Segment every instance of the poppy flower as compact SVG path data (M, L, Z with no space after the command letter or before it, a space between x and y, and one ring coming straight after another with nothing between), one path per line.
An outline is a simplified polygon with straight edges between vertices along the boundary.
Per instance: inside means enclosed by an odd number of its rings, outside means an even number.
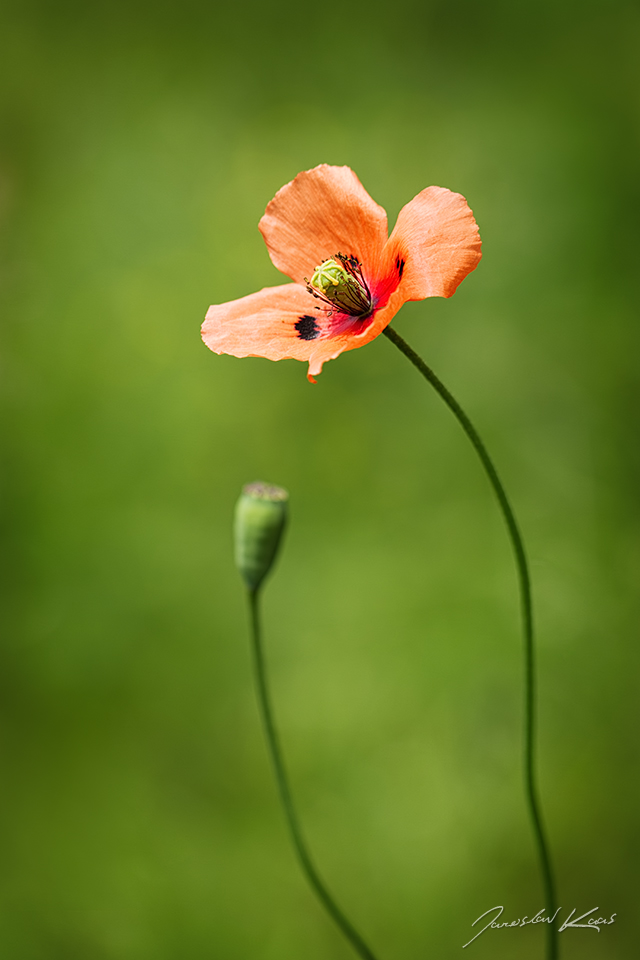
M464 277L476 267L482 254L477 224L463 196L433 185L423 190L401 210L394 228L389 237L386 212L370 197L351 168L323 164L301 173L277 192L258 225L274 265L295 282L268 288L230 302L210 306L202 330L203 340L212 351L240 357L259 356L274 360L291 358L309 362L308 377L312 383L325 362L344 352L365 345L380 334L405 302L434 296L450 297Z

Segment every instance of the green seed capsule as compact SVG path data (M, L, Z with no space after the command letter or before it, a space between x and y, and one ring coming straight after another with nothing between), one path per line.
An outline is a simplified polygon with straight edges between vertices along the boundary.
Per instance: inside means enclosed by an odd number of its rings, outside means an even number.
M244 487L235 509L234 535L235 545L235 562L248 588L253 591L257 590L270 569L275 559L287 517L288 492L282 488L257 481Z
M334 259L330 258L319 265L315 270L310 283L317 288L330 299L332 299L345 290L352 283L352 279L342 265Z
M310 283L306 283L309 292L324 299L341 311L353 316L361 317L368 316L372 310L372 299L363 277L360 262L354 257L337 254L335 258L329 258L316 267Z

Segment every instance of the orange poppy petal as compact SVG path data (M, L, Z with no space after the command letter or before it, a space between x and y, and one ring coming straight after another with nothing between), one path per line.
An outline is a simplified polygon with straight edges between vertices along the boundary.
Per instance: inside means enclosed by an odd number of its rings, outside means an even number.
M381 272L386 276L392 276L399 271L401 276L399 290L404 300L420 300L431 296L451 297L460 283L478 264L481 258L481 243L477 225L465 198L444 188L432 186L425 189L401 210L383 254L384 265Z
M292 358L302 360L307 360L319 327L318 320L323 314L303 286L296 284L286 284L265 289L239 299L210 307L202 327L202 337L207 346L216 353L226 353L237 357L258 356L274 360Z
M229 354L237 357L258 356L272 360L293 359L309 362L308 378L315 383L314 376L320 373L324 362L335 358L345 351L363 346L379 335L401 305L401 299L393 309L391 303L365 322L340 314L331 314L322 306L317 306L304 287L296 284L285 285L263 289L258 292L234 301L210 307L202 327L202 339L211 350L219 354Z
M401 295L402 291L398 290L389 297L385 306L377 311L366 321L360 321L350 318L340 316L335 320L340 326L344 325L345 329L328 333L325 339L318 340L318 346L310 358L308 377L314 383L314 375L320 373L324 362L334 359L342 353L365 345L380 335L401 307L405 300Z
M280 190L268 205L259 225L273 263L280 270L299 284L311 277L316 267L322 262L338 253L356 256L362 264L365 278L371 278L377 269L378 260L388 237L387 217L385 210L373 201L353 171L348 166L339 167L322 164L311 170L302 172Z

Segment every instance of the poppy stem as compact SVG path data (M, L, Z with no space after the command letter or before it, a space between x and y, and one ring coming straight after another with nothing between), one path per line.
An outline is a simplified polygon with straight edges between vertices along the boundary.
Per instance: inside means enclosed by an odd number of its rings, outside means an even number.
M248 589L255 677L261 716L280 797L291 839L301 867L309 883L326 910L360 957L364 960L378 960L334 901L317 871L307 849L298 820L276 728L267 681L265 661L263 649L258 595L260 591Z
M395 330L388 326L383 332L411 362L432 386L455 416L477 452L497 498L505 521L514 553L519 578L524 646L525 709L524 714L524 758L525 792L541 869L546 908L549 918L547 924L547 960L558 960L557 930L551 920L557 912L555 886L548 845L545 835L538 796L536 764L536 683L533 617L530 574L524 545L515 516L493 463L477 431L459 404L432 370Z

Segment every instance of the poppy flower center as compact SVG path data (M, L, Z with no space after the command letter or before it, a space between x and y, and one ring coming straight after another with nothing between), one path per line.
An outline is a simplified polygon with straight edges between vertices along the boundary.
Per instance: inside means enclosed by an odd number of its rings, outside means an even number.
M370 291L362 273L360 261L354 256L337 253L317 266L310 281L305 278L307 289L311 295L324 301L339 312L362 319L367 317L372 313L373 303Z

